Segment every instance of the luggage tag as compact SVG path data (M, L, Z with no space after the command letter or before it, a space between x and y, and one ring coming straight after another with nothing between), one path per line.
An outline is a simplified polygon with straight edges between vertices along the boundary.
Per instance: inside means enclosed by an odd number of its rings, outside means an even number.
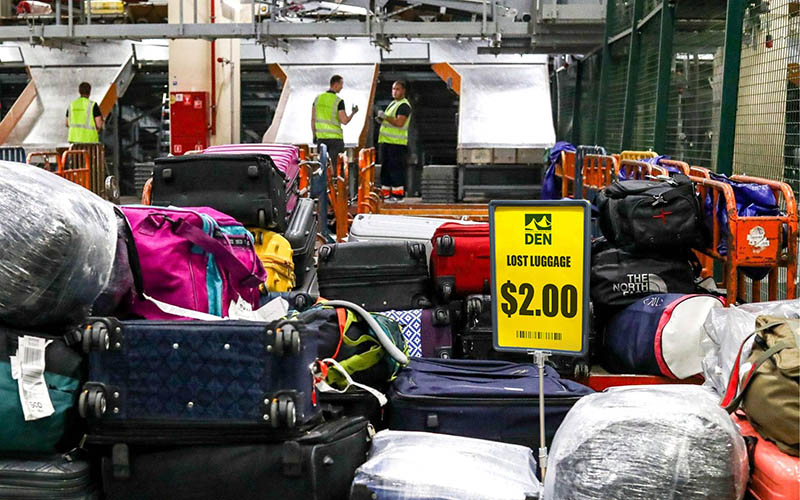
M45 350L52 341L43 338L30 336L21 336L18 341L18 349L16 355L10 357L12 372L12 378L18 380L18 390L23 411L25 421L37 420L51 416L55 413L44 376L45 368Z
M289 303L281 297L277 297L258 309L254 311L249 303L240 298L235 302L231 302L228 313L229 319L236 320L243 320L263 322L270 322L278 320L287 316L289 311Z

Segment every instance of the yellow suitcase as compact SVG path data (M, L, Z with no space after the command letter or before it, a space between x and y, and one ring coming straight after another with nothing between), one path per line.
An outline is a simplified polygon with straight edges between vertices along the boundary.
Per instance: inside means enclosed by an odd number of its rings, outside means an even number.
M293 257L293 251L289 242L282 236L276 233L257 228L247 228L255 237L255 249L268 274L268 278L264 285L269 292L282 292L291 291L295 285L295 281Z

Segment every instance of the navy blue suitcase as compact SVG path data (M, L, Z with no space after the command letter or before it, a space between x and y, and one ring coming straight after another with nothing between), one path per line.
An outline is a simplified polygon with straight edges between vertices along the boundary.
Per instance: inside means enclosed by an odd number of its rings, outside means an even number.
M317 335L301 322L284 320L270 323L242 321L118 321L112 318L91 318L79 332L84 349L89 351L89 375L78 402L79 413L88 418L92 436L115 437L109 441L142 442L168 436L174 442L213 442L235 434L265 436L300 429L316 421L320 414L316 401L311 366L317 358Z
M539 447L538 368L533 364L470 360L448 360L428 358L412 358L409 365L399 373L389 392L388 428L394 430L435 432L497 441L526 446L535 449ZM573 381L562 379L552 367L546 366L544 383L546 439L548 447L559 426L572 406L583 396L593 393L592 389Z

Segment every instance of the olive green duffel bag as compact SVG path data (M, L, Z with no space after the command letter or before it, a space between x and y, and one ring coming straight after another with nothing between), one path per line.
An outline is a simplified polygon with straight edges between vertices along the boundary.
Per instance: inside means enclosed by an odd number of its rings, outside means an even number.
M761 316L756 319L756 330L742 343L722 405L731 413L741 404L749 420L762 436L774 442L784 453L800 457L800 349L800 319L789 319ZM754 336L752 352L747 361L751 364L751 368L741 378L739 372L740 358L747 339Z

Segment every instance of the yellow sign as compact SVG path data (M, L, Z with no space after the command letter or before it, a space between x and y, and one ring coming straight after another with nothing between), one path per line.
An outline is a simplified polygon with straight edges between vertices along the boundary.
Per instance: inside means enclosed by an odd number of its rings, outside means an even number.
M499 350L542 350L578 354L587 352L588 322L588 281L590 250L589 223L589 204L583 200L565 201L491 202L490 208L492 284L494 333L494 347Z

